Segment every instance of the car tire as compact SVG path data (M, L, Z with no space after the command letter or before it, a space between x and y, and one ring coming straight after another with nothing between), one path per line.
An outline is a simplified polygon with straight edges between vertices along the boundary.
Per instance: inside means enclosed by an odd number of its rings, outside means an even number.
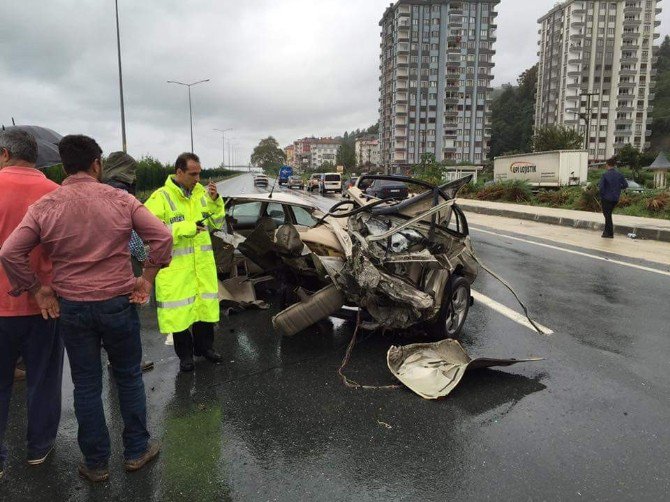
M424 328L426 332L431 338L440 339L448 338L455 339L459 338L463 327L468 315L471 302L471 290L469 282L463 276L454 276L446 287L441 308L435 320L425 324Z

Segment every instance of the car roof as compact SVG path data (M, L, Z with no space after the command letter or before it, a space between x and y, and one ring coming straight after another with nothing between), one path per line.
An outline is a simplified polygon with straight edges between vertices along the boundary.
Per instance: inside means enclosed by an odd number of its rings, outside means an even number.
M280 192L274 192L270 198L270 193L264 193L234 194L226 197L227 200L243 201L264 202L275 202L283 204L298 206L313 209L318 209L318 208L301 198L291 194Z

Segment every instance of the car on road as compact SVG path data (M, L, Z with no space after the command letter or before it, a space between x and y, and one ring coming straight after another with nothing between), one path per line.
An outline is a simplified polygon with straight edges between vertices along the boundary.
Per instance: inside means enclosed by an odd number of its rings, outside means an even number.
M627 192L637 193L641 193L644 192L645 188L641 185L634 181L630 179L626 179L628 186L625 190Z
M294 175L289 177L286 184L289 189L295 188L300 189L304 189L305 185L303 180L301 176Z
M321 173L316 173L311 175L307 182L307 186L306 187L307 191L311 192L319 189L319 186L321 178Z
M254 179L253 180L254 186L258 187L260 186L267 187L269 184L269 179L266 175L262 174L256 174L258 175L254 175Z
M342 193L342 175L337 172L330 172L322 174L322 175L319 181L319 193L324 194L331 192Z
M376 179L364 191L365 195L381 199L387 199L391 198L399 200L403 200L408 197L409 193L407 185L401 181L393 179Z
M467 177L439 187L405 177L402 182L418 184L419 194L403 201L371 198L355 186L350 189L351 200L339 201L326 214L304 198L290 193L246 194L232 195L226 202L228 230L225 235L235 247L236 259L248 262L243 268L249 272L248 284L255 284L270 275L284 292L280 295L284 309L272 319L275 332L290 336L331 315L345 317L354 309L362 307L360 317L363 329L419 329L436 338L457 338L466 320L472 300L470 287L478 275L477 261L470 240L467 220L455 201L456 192L472 179ZM388 180L386 176L373 176L367 181Z

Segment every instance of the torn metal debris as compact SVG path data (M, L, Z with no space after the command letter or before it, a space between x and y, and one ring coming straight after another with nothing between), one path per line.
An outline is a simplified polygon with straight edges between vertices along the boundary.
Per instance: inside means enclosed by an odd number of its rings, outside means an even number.
M436 399L447 396L459 383L468 370L498 366L508 366L519 363L539 361L543 358L515 359L499 359L483 358L471 359L457 340L446 339L435 343L415 344L399 347L391 346L387 354L387 363L390 370L397 379L414 392L426 399Z

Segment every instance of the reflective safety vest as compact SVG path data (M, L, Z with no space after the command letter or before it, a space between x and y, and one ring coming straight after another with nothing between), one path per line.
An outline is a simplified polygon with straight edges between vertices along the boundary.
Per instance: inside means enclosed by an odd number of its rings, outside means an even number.
M186 196L170 175L164 186L153 193L144 205L171 229L173 237L172 262L158 273L155 287L158 311L158 320L160 332L165 334L178 332L186 330L196 322L218 322L220 317L219 308L217 271L209 232L197 232L196 223L202 219L210 231L223 229L225 212L224 203L220 195L214 202L202 185L197 183L190 196Z

